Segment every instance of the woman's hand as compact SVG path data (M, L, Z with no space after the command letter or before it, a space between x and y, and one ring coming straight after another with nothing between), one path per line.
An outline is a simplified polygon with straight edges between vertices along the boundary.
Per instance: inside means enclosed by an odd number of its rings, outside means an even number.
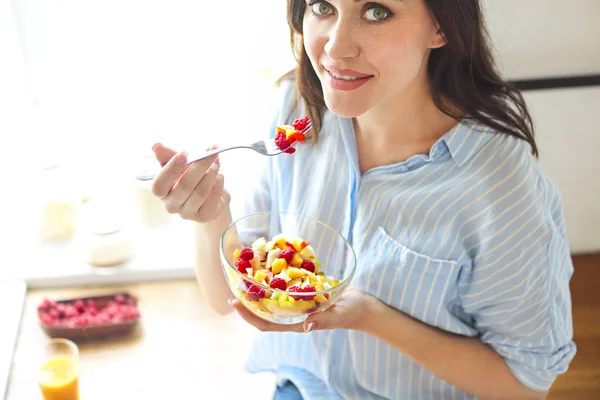
M241 317L261 331L279 331L302 332L309 332L313 330L338 329L352 329L359 330L369 315L373 306L378 300L363 291L357 287L349 286L337 302L326 311L313 313L302 323L291 325L286 325L271 323L256 316L252 313L238 300L230 300L230 304Z
M152 193L163 202L168 213L180 215L184 219L202 223L214 220L229 203L229 195L224 189L224 177L218 173L220 165L218 155L187 165L187 153L176 153L174 150L157 143L153 149L158 162L165 165L152 183Z

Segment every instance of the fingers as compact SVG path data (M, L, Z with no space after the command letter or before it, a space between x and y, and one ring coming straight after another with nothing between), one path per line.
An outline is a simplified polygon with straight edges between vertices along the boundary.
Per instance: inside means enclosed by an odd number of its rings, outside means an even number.
M153 180L151 190L154 195L161 199L165 199L176 181L187 168L187 153L179 153L172 157ZM157 153L163 149L159 148L154 152Z
M215 156L193 163L183 174L175 184L169 193L164 199L165 206L168 212L173 213L180 213L184 204L196 190L196 189L205 178L208 171L214 161ZM212 182L207 188L208 182L199 188L196 196L196 203L198 200L198 195L202 197L201 201L203 202L207 196L214 182L214 177ZM164 169L168 168L169 164L166 165ZM199 191L204 189L204 194ZM216 176L216 171L213 172Z
M179 213L182 218L187 219L196 219L200 213L201 214L205 213L205 208L216 209L209 201L212 195L218 175L219 165L215 164L212 164L193 190L189 196L181 206ZM182 179L189 173L193 172L188 170ZM175 190L172 194L176 194Z
M159 143L156 143L152 148L155 154L155 156L158 162L162 165L166 164L172 157L176 155L176 151Z
M214 184L211 190L202 207L197 211L196 216L196 220L201 222L208 221L219 215L224 206L223 197L224 179L222 175L218 174L215 177Z
M302 323L289 325L277 324L272 323L262 319L258 317L248 310L240 301L236 299L237 300L230 300L229 303L234 309L245 321L249 323L255 327L259 330L264 332L268 331L287 332L294 332L299 333L304 332L303 325Z

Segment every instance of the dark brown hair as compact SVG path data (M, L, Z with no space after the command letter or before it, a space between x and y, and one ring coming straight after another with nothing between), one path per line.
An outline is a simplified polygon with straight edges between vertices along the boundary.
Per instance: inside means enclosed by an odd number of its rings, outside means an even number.
M428 73L434 102L439 109L447 115L459 121L462 117L451 112L449 105L458 109L459 113L479 122L495 130L524 140L530 144L534 155L538 157L538 149L535 142L533 122L521 92L501 78L496 68L492 54L479 0L424 0L434 20L446 39L446 45L431 52L428 64ZM320 82L304 49L302 31L306 5L305 0L287 0L287 14L292 48L298 64L297 68L282 77L280 81L290 77L295 73L298 95L303 99L313 123L313 132L319 132L326 107Z

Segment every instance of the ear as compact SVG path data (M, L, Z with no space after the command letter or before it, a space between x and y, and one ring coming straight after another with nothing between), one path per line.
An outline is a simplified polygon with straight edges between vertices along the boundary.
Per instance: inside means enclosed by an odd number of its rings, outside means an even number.
M434 49L440 48L447 44L447 41L444 33L440 28L436 26L437 29L432 39L429 48Z

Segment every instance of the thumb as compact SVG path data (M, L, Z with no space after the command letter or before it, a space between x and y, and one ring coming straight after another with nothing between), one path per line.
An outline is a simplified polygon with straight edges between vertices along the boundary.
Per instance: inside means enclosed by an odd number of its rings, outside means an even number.
M174 150L159 143L156 143L152 148L153 151L158 162L162 165L166 164L171 158L177 154L178 153Z
M307 317L303 324L303 328L304 332L310 332L314 330L319 330L336 329L336 316L332 313L328 311L321 312L316 312L312 314Z

